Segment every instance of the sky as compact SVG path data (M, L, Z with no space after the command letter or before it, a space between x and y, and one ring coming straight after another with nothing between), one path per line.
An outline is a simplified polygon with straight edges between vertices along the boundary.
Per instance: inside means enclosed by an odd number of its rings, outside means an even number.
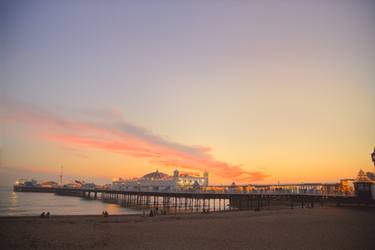
M173 170L200 172L208 171L211 184L258 183L335 182L342 178L354 178L359 170L374 171L370 156L375 144L375 3L371 1L297 1L68 1L12 1L2 0L0 5L0 182L11 185L17 178L57 179L62 165L64 170L64 180L77 179L106 183L115 177L139 177L156 169L171 174Z

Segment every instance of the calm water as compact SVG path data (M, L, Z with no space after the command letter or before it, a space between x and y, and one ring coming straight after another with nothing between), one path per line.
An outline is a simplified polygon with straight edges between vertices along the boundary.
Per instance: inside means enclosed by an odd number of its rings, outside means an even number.
M101 214L102 210L107 210L109 214L134 214L141 212L134 210L128 208L124 208L116 204L105 203L99 200L89 200L78 197L60 196L49 193L31 193L13 192L13 187L0 187L0 216L15 216L38 215L43 211L47 212L48 211L53 215L96 215Z

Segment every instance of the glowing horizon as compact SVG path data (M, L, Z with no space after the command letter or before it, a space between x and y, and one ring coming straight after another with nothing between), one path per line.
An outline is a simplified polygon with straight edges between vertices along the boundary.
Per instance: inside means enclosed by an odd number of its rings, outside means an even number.
M370 155L375 145L375 77L373 73L375 58L374 4L361 2L343 4L339 1L306 3L295 1L272 1L267 4L262 1L232 3L211 1L204 2L172 3L157 1L150 3L112 2L106 5L100 1L59 3L36 1L30 5L8 2L1 3L0 11L4 21L1 26L2 42L0 48L4 69L0 75L1 143L0 178L4 183L15 177L56 179L61 164L67 176L109 181L114 177L138 177L157 169L170 174L175 168L187 171L210 172L210 182L215 184L248 183L326 182L355 177L359 169L373 171Z

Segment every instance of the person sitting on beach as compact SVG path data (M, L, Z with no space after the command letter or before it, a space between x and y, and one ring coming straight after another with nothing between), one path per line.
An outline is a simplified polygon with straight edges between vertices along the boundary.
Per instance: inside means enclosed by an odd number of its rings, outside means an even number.
M40 218L45 218L45 212L42 212L40 216Z
M109 215L107 211L104 211L104 217L108 217Z
M47 212L45 216L46 218L50 218L50 212Z

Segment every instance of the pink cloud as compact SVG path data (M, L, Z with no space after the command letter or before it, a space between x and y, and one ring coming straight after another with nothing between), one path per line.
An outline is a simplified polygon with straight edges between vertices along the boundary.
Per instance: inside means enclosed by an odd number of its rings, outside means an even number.
M79 147L93 149L98 149L114 153L119 153L141 158L147 158L151 163L202 171L206 170L212 174L228 179L242 182L257 181L268 177L268 175L257 171L248 171L237 165L233 165L214 159L210 153L210 148L206 147L184 145L179 143L168 141L161 137L153 134L145 129L126 122L119 122L119 115L116 111L116 121L110 125L97 124L88 122L75 121L58 117L31 107L16 105L12 105L12 111L2 116L1 121L9 123L22 123L37 130L42 137L48 140L58 142L69 148Z

